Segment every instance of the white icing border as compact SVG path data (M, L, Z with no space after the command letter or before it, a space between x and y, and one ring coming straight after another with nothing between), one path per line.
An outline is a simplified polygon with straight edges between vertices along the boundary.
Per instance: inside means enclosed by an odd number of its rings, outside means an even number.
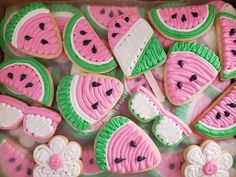
M78 103L76 96L77 86L79 79L80 76L76 75L71 82L70 94L70 98L71 104L74 110L79 116L90 124L92 125L93 124L97 121L92 118L81 109Z
M197 122L207 128L215 130L227 130L232 128L236 126L236 123L233 124L225 128L220 127L220 128L213 127L209 125L206 124L200 120L200 121Z
M22 25L28 20L33 17L37 15L38 14L44 13L49 14L49 10L45 8L39 8L41 9L37 9L30 12L23 17L17 24L14 30L12 38L12 42L11 42L14 47L17 48L18 48L17 44L17 40L18 34Z

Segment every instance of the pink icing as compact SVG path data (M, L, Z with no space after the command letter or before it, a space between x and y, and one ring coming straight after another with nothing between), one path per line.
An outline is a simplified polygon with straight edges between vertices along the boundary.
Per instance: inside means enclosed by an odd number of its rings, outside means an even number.
M56 28L52 20L50 15L45 13L40 13L29 19L23 24L22 25L17 36L17 48L22 49L28 52L32 52L36 54L43 55L52 55L57 54L60 49L59 39L58 38ZM43 30L39 28L40 23L44 23L44 28ZM47 44L43 44L42 45L41 40L45 39L48 43ZM25 37L27 34L31 39L26 41Z
M206 163L203 167L203 172L207 175L211 176L217 173L218 168L216 162L212 161L210 161L206 162Z
M236 123L236 112L235 108L229 106L230 103L235 103L236 97L236 87L234 86L232 90L215 105L200 121L210 126L217 128L226 128ZM221 115L220 119L217 119L217 114L219 114ZM227 112L231 114L228 117L225 111L229 111Z
M215 0L217 1L210 1L208 4L214 5L216 8L216 12L219 12L225 3L226 2L219 0Z
M236 20L234 20L230 18L224 17L220 17L220 24L219 22L221 33L221 46L223 63L223 67L224 71L234 69L235 72L236 68L236 49L235 47L236 45L234 41L236 39L236 35L234 32L231 36L230 33L231 29L232 29L236 30ZM235 52L235 56L232 51L233 49Z
M147 135L140 131L136 125L134 123L130 122L119 128L118 131L113 134L112 137L109 142L107 148L107 154L108 166L110 167L110 171L116 173L133 173L137 172L141 170L145 170L149 168L154 167L160 162L160 158L161 158L159 153L155 146L155 145L150 144L150 140L149 140ZM119 158L125 159L120 163L116 163L114 159ZM142 156L146 158L145 159L141 161L137 160L138 156ZM137 146L133 147L130 145L131 141L135 142Z
M93 18L101 25L102 25L104 29L107 29L112 20L117 17L125 13L137 13L138 10L137 7L131 7L123 6L125 7L117 6L88 6L90 12L92 17Z
M112 58L112 56L110 52L99 38L93 29L90 25L85 18L81 18L76 22L75 27L73 33L73 42L75 46L75 47L81 56L93 62L103 62L108 60ZM87 40L92 40L86 45L82 44ZM96 52L94 54L93 49L94 47L96 50Z
M8 177L33 177L33 168L35 164L34 163L32 159L30 158L22 151L16 146L14 144L7 141L5 141L1 144L0 149L0 156L1 156L0 160L2 169Z
M63 165L63 161L62 157L58 154L53 154L49 159L48 163L50 167L51 168L56 171L56 170L60 169Z
M164 8L158 9L158 10L160 14L160 18L162 18L165 23L166 24L170 27L171 27L179 29L191 29L197 26L207 17L208 9L208 5L197 5L195 6L178 7L172 8ZM192 13L197 13L197 16L194 17ZM173 18L173 16L176 16L176 18Z
M63 34L64 29L67 23L70 19L71 18L60 16L55 16L55 20L61 34ZM71 16L73 16L72 14Z
M113 20L112 21L109 26L108 31L108 39L110 47L113 49L119 41L123 38L125 34L129 32L132 27L141 17L135 14L125 14L123 15L118 17ZM117 24L121 25L119 26L121 27L116 27ZM114 35L115 33L115 37Z
M83 174L87 174L88 175L101 173L101 171L98 166L97 167L96 161L94 157L94 147L87 147L83 148L82 156L82 160L84 165L83 172Z
M213 66L196 55L192 53L180 52L176 53L173 53L169 54L168 59L165 66L166 78L166 89L168 97L171 102L175 104L183 104L190 100L192 96L202 91L205 86L210 83L216 78L217 74L216 70ZM178 63L180 60L184 61L184 64L182 69ZM197 79L193 81L190 81L190 79L193 75L197 75ZM178 83L182 81L182 87L178 89Z
M14 90L19 93L29 97L30 98L34 100L39 101L40 98L43 93L42 88L43 82L42 84L39 78L39 77L35 71L35 69L25 65L26 64L20 63L19 64L15 64L10 66L6 66L6 67L0 70L0 82ZM20 81L22 74L26 74L26 78L24 80ZM32 83L34 85L31 87L25 87L28 83ZM11 73L13 74L13 79L9 78L8 74Z
M165 50L168 50L169 48L175 41L168 39L157 31L158 30L154 30L154 33L158 39L160 43L161 43Z
M77 84L77 88L76 95L77 101L81 109L86 113L92 118L96 120L98 120L102 118L107 111L111 109L111 105L115 103L117 99L117 98L121 93L123 91L122 84L117 80L112 78L104 77L100 77L87 75L83 76L80 76ZM93 87L91 83L96 82L101 84L101 85L97 87ZM92 109L92 105L98 102L97 109ZM108 90L112 89L112 93L108 96L106 93Z

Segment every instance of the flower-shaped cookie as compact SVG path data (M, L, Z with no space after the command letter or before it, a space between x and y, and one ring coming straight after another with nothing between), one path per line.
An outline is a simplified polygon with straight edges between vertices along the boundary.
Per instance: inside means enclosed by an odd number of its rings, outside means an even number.
M81 156L82 150L80 145L76 142L70 141L72 142L68 142L67 138L66 138L62 136L55 136L49 141L48 145L40 145L34 150L33 157L37 165L36 166L33 173L34 177L75 177L79 176L82 170L82 163L79 159Z
M187 177L229 177L229 173L228 171L231 167L233 163L233 159L231 155L229 153L222 151L220 146L216 143L213 141L208 141L210 140L203 142L200 147L195 145L193 145L188 148L187 149L184 154L185 162L182 166L182 171L184 176Z

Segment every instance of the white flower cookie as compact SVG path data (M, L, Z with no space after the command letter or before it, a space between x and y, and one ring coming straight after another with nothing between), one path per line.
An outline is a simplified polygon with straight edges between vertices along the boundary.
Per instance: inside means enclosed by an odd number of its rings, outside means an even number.
M49 141L48 145L40 145L34 149L33 157L36 163L36 165L33 172L33 176L36 177L76 177L80 175L82 171L83 166L81 161L78 159L80 158L82 153L82 149L80 145L76 142L72 141L68 142L67 138L63 136L55 136Z
M203 142L200 146L200 147L196 145L193 145L186 149L184 153L185 162L182 166L182 170L183 176L188 177L229 177L229 172L228 172L231 167L233 163L233 159L231 155L227 152L222 151L220 146L216 143L213 141L208 140L208 141Z

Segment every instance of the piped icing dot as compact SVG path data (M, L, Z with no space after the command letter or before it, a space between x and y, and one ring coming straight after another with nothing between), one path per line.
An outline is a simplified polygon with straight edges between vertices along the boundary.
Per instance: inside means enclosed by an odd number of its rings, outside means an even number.
M181 89L183 85L183 83L182 82L178 82L177 85L177 86L181 91Z
M82 31L81 29L80 34L83 35L87 34L87 32L83 30Z
M226 104L232 108L235 108L236 106L236 104L235 103Z
M184 61L183 60L179 60L178 63L178 64L182 69L184 65Z
M48 44L48 41L44 39L42 39L41 42L41 44L46 45L44 44Z
M20 171L22 167L22 165L19 165L16 167L16 171Z
M125 17L124 19L128 24L129 20L129 17Z
M177 17L177 13L176 13L172 15L171 16L172 19L176 19Z
M216 119L221 119L221 113L219 111L216 115Z
M226 111L224 111L224 115L227 117L231 116L230 115L230 112Z
M27 77L26 74L21 74L20 79L20 81L22 81Z
M118 10L118 14L121 15L125 14L122 12L123 11Z
M33 174L33 170L29 168L27 170L27 175L29 175L29 176Z
M98 102L97 102L93 104L92 103L92 108L95 109L99 108L98 107Z
M63 161L62 157L58 154L53 154L49 159L48 164L53 170L57 170L61 168L63 165Z
M113 18L111 17L114 17L114 12L112 11L110 11L109 16L109 17Z
M130 144L131 147L137 147L137 145L135 141L131 141Z
M138 156L137 159L138 162L140 162L146 159L145 158L144 156Z
M119 22L115 23L115 27L120 28L121 27L119 23L117 23Z
M169 169L174 169L175 165L174 163L170 163L169 165Z
M33 86L33 84L34 83L30 82L26 84L25 87L25 88L29 88Z
M204 165L202 171L203 169L204 174L211 176L217 173L218 168L216 162L212 161L209 161Z
M45 24L44 23L40 23L39 26L40 29L43 30L45 29Z
M83 43L84 46L86 46L92 41L90 40L84 40Z
M191 82L197 80L197 75L195 74L191 76L190 81Z
M115 158L114 162L115 160L115 163L120 163L126 159L119 158Z
M142 78L140 77L136 77L135 80L135 82L138 82L142 80Z
M28 41L28 40L32 39L32 37L28 35L27 35L23 38Z
M118 33L112 33L112 37L116 37Z
M193 12L191 13L193 17L198 17L198 13L197 12Z
M15 162L15 158L13 157L9 159L10 164L11 163Z
M96 46L94 45L92 48L92 53L95 54L96 54L97 50Z
M90 164L93 164L94 163L94 159L92 157L89 161Z
M236 55L236 50L231 50L232 54L235 55Z
M235 40L232 42L236 43L236 40Z
M181 19L182 23L183 22L187 21L187 19L185 15L183 15Z
M10 72L7 74L8 78L13 79L13 73Z
M101 9L100 12L100 14L104 14L105 13L105 9Z
M106 91L106 95L108 96L112 95L113 89L108 89L110 90Z
M102 83L94 82L96 81L92 82L92 87L99 87L101 84Z
M230 33L229 31L231 37L233 35L236 33L236 30L234 28L230 29Z

